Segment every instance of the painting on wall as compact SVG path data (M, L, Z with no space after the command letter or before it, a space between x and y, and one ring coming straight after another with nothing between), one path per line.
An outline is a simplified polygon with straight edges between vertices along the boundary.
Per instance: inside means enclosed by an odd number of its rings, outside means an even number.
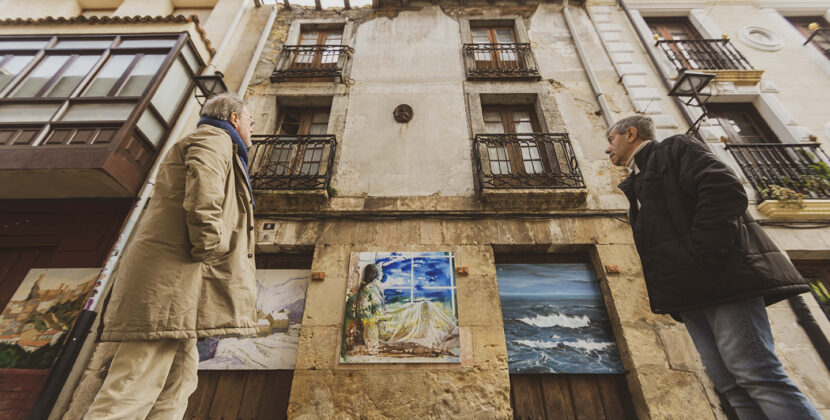
M595 274L590 265L581 263L560 263L556 264L496 264L497 274L503 317L510 373L614 374L624 372Z
M98 279L101 268L45 269L34 268L30 270L0 315L0 368L33 369L49 369L54 363L66 338L83 306L88 295Z
M197 342L200 360L199 370L261 370L294 369L307 288L311 272L306 270L268 269L256 271L258 293L257 304L258 331L256 335L229 337L211 337Z
M364 252L351 254L340 356L340 363L460 363L460 346L458 325L454 254L450 252Z

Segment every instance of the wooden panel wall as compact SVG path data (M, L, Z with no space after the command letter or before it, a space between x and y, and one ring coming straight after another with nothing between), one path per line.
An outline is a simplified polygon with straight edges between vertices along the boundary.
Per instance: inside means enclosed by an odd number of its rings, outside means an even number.
M273 371L200 371L198 388L190 397L185 419L214 420L286 419L293 370L275 370Z
M636 419L629 391L623 375L575 375L553 374L511 374L511 403L514 413L514 418L518 420L607 420Z

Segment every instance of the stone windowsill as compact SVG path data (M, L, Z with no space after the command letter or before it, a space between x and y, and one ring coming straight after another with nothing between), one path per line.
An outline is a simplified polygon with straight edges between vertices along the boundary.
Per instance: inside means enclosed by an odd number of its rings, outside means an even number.
M542 188L534 189L489 189L485 188L482 192L481 195L486 205L499 208L524 208L530 210L538 210L546 208L575 208L585 205L587 196L587 188L546 189Z

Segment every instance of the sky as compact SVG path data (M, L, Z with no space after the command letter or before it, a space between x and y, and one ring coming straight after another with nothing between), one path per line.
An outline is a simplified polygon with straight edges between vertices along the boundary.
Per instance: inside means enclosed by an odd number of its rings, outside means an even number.
M599 287L595 275L591 266L583 263L575 264L496 264L500 296L544 296L573 297L581 296L590 297L600 296Z
M28 274L10 300L22 300L26 298L35 282L40 274L47 273L40 285L41 290L58 289L62 283L66 283L71 287L78 285L93 279L97 278L101 271L101 268L77 268L75 269L31 269Z

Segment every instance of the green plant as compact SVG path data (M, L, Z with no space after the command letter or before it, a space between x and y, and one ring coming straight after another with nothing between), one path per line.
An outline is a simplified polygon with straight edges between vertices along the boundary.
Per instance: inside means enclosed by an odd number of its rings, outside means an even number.
M803 199L807 196L804 194L780 185L773 184L761 190L762 195L779 201L783 207L790 208L803 208Z

